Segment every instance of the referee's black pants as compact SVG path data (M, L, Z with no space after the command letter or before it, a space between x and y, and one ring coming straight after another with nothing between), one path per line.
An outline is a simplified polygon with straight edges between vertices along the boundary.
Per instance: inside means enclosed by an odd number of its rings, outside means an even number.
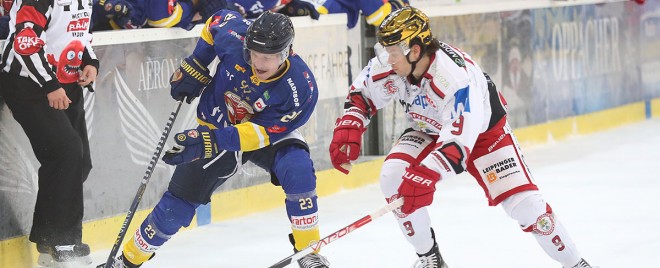
M2 86L2 94L15 119L22 127L30 141L34 153L41 165L38 172L38 190L30 236L30 241L47 246L76 244L81 242L82 235L83 201L83 184L92 168L85 119L84 102L82 88L76 84L69 84L63 86L68 96L72 102L67 110L57 110L49 106L46 93L39 85L28 78L1 72Z

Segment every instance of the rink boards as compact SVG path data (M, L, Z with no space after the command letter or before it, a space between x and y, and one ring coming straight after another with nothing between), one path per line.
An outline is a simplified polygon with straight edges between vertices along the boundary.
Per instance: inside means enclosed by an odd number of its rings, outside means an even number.
M660 7L654 0L642 6L627 2L580 5L533 6L528 9L467 14L470 6L423 7L431 15L433 32L440 40L459 47L469 53L493 79L508 101L510 120L522 145L544 143L574 135L583 135L660 115ZM169 75L194 48L199 27L191 32L175 29L150 29L96 34L94 44L101 66L95 93L86 95L87 118L94 168L85 187L85 215L84 240L95 249L109 248L114 240L153 152L160 133L174 104L169 97ZM364 44L355 44L356 33L345 31L345 16L333 15L314 22L306 18L295 18L297 38L294 48L309 64L318 80L321 97L317 108L303 132L310 145L318 176L318 193L322 196L376 182L382 158L370 158L355 166L350 176L344 176L332 169L326 152L335 118L340 114L348 83L356 73ZM35 247L27 241L35 197L38 165L27 140L4 104L0 104L0 216L0 267L27 267L34 261ZM193 225L232 218L281 206L284 197L280 189L268 184L268 174L252 166L246 166L247 174L231 179L213 196L211 205L200 208ZM158 163L133 223L139 223L165 190L173 168ZM396 108L390 107L382 111L381 139L384 152L404 128L401 118L393 115ZM194 106L185 105L180 113L173 131L194 127Z

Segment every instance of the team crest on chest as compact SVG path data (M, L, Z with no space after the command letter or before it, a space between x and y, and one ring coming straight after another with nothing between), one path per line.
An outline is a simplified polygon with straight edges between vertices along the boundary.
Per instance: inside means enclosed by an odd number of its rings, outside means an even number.
M388 79L384 84L385 94L390 95L392 95L396 93L400 89L394 85L394 81L392 79Z
M230 91L226 91L224 95L226 106L227 106L228 118L231 123L236 124L243 123L249 121L253 117L254 113L253 107L244 100L238 95Z

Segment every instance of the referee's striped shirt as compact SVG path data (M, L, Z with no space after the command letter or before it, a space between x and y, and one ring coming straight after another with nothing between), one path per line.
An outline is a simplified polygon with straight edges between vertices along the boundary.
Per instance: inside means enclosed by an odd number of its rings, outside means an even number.
M0 64L0 69L4 72L29 78L41 86L47 92L51 92L61 87L57 79L55 69L47 60L49 54L54 59L59 59L64 47L74 40L80 40L85 46L82 59L83 65L93 65L98 69L99 64L91 46L90 20L92 11L92 0L16 0L10 11L9 35L2 50L2 58ZM25 28L32 28L38 37L45 42L45 46L36 53L29 55L22 55L16 52L14 45L15 35Z

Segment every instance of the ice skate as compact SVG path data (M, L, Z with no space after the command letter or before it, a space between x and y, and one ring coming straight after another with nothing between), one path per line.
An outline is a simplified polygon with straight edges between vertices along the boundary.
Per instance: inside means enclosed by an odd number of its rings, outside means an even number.
M63 245L53 246L37 245L37 249L40 254L37 261L40 266L51 267L78 267L88 265L92 263L90 256L90 249L88 245L83 243L73 245Z
M298 263L301 268L327 268L329 267L329 263L327 259L323 256L319 254L315 253L311 253L298 260Z
M323 256L317 253L311 253L301 258L297 261L300 267L301 268L328 268L329 266L329 261ZM289 234L289 239L292 245L296 245L295 244L295 240L292 234ZM294 246L294 252L298 252L297 251Z
M430 251L424 254L417 254L419 257L412 267L415 268L448 268L442 257L439 251L438 243L435 240L435 235L433 229L431 229L432 237L434 241L434 244Z
M571 267L572 268L597 268L597 266L592 266L583 259L581 259L577 264Z
M141 264L139 265L134 264L129 261L125 258L124 257L123 253L120 255L115 257L115 258L113 261L111 268L137 268L141 266Z

